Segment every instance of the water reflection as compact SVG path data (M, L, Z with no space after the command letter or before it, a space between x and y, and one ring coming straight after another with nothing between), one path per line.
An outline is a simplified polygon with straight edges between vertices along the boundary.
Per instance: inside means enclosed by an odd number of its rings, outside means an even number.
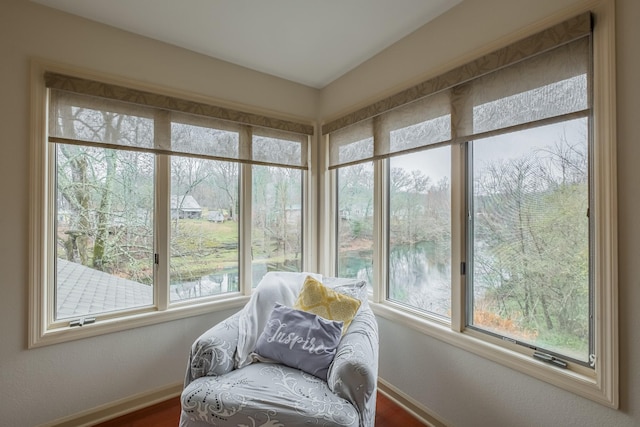
M409 305L415 308L427 311L431 313L449 318L451 303L451 277L450 250L432 242L422 242L415 245L398 245L391 248L389 255L389 300ZM372 283L372 250L366 251L343 251L340 256L339 273L341 277L357 278Z
M372 283L372 272L373 268L372 264L373 250L359 250L355 251L342 251L339 256L338 277L352 278L366 281L370 288Z
M205 297L230 292L237 292L239 288L238 272L236 268L218 270L215 274L210 274L193 281L181 282L171 284L171 290L170 301L179 301L187 299Z
M218 269L215 273L203 276L196 280L181 282L175 282L171 283L171 294L170 298L172 302L195 298L205 297L239 291L239 274L236 267ZM257 285L267 272L272 271L290 271L299 272L301 267L301 260L288 260L283 263L253 262L251 271L253 288Z
M448 249L434 242L422 242L415 245L408 245L396 246L391 249L389 256L389 299L407 304L434 314L450 317L451 279L450 253Z

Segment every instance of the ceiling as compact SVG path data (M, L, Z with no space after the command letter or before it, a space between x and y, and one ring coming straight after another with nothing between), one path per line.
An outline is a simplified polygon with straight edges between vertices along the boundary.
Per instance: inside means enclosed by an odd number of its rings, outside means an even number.
M458 0L44 0L31 0L37 3L242 66L316 88L323 87L462 1Z

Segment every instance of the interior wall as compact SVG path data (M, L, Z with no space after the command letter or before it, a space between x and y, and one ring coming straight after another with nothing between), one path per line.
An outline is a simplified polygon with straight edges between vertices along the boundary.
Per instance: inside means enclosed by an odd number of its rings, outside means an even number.
M465 0L440 16L328 85L321 91L320 116L327 122L345 113L372 103L444 72L503 46L502 38L515 36L529 25L543 21L556 12L586 2L579 0L483 0L477 1Z
M39 58L176 90L222 100L232 107L250 106L254 112L267 112L285 118L297 117L313 122L317 114L318 90L269 76L60 12L23 0L1 0L0 5L0 144L3 153L0 160L0 331L0 426L33 426L52 421L139 394L182 383L191 342L204 330L226 317L230 312L215 313L71 342L27 350L28 300L28 254L30 114L29 94L30 62L32 58Z
M616 0L617 105L619 273L620 410L613 410L437 340L380 317L380 377L453 426L635 426L640 425L640 371L637 363L640 358L640 311L636 308L640 298L640 264L634 259L640 252L640 227L637 217L640 207L640 167L639 121L640 103L640 51L637 44L640 39L640 3L636 0ZM329 120L341 114L363 106L446 70L463 59L489 49L500 39L562 11L589 2L580 0L466 0L427 26L423 27L325 88L321 94L320 116Z

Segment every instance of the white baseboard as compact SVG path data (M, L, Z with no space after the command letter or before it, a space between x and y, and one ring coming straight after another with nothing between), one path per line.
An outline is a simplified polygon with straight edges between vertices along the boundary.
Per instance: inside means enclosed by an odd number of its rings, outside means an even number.
M392 385L390 383L379 377L378 380L378 390L387 397L396 403L404 409L429 427L446 427L449 425L446 421L436 414L430 411L415 400Z
M153 405L178 396L182 393L183 386L182 382L125 398L47 423L39 425L38 427L89 427ZM429 427L447 427L447 422L412 398L381 378L378 378L378 390L386 396Z
M107 421L129 413L164 401L178 396L182 393L183 383L177 383L159 388L155 390L145 392L125 398L103 405L60 419L48 423L42 424L38 427L89 427L99 423Z

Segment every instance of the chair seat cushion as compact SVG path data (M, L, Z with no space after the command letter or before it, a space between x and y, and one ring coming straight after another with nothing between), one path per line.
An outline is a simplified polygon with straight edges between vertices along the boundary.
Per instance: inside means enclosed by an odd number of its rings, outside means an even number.
M357 411L348 401L337 396L328 388L327 383L316 377L294 368L279 364L263 363L255 363L221 376L201 377L189 384L182 393L182 414L181 425L200 425L207 424L219 426L294 426L307 425L336 426L358 426L359 418Z

